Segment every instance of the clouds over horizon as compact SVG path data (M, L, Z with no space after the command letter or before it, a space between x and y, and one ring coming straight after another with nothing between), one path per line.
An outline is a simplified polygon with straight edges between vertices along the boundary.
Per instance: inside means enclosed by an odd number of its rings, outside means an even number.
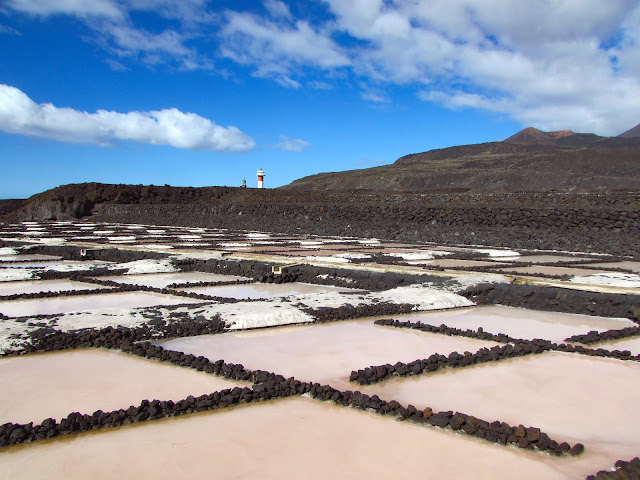
M255 141L234 126L222 127L207 119L193 113L184 113L175 108L144 112L136 111L125 113L102 110L92 113L80 111L70 108L60 108L49 103L37 104L18 88L0 84L0 130L7 133L46 138L69 143L81 143L105 146L111 145L118 141L130 141L155 145L168 145L178 148L219 152L246 152L255 148Z
M523 124L547 130L567 128L607 135L620 133L640 122L640 3L636 0L572 0L516 2L509 0L352 0L317 0L310 5L326 12L322 16L304 13L280 0L268 0L251 11L232 9L214 11L213 4L204 0L187 0L178 3L167 0L56 0L8 0L6 8L32 16L73 15L97 32L105 49L120 60L139 61L147 65L170 64L184 70L215 69L218 63L231 62L249 68L253 76L273 80L287 89L349 83L363 101L374 103L392 103L395 89L410 89L418 99L453 109L473 108L507 115ZM151 31L133 21L132 11L148 12L164 20L163 28Z

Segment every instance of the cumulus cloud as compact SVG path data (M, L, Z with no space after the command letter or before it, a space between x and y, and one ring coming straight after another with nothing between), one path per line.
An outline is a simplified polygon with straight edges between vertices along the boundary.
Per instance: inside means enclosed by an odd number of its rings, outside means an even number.
M267 0L263 3L265 7L272 16L278 18L278 17L290 19L292 16L288 6L283 2L279 0Z
M312 145L305 140L292 138L288 137L284 135L279 136L280 142L273 146L275 149L300 153L304 151L308 147Z
M285 86L298 88L301 67L311 67L327 72L340 68L349 68L366 85L360 95L364 100L377 103L386 101L385 86L399 85L416 88L419 98L451 108L475 108L504 113L526 124L546 129L563 128L613 135L638 123L640 104L640 6L636 0L581 0L514 2L509 0L355 0L324 0L332 16L314 27L304 19L293 20L288 10L287 21L267 20L250 14L231 12L222 33L222 50L227 57L255 68L255 75L272 78ZM274 18L277 0L267 2Z
M271 79L288 88L318 88L337 83L363 86L360 96L369 102L390 97L384 90L399 86L414 90L422 100L454 108L476 108L500 112L538 128L565 128L611 135L637 124L640 98L640 5L637 0L531 0L527 2L508 0L325 0L314 2L307 15L290 10L287 0L263 0L263 15L237 8L225 11L215 10L207 0L22 0L5 0L6 10L39 16L74 15L95 31L97 41L122 62L141 61L148 64L177 63L181 69L213 69L214 54L251 69L254 76ZM135 10L159 16L162 27L149 31L136 22Z
M332 69L348 65L350 61L327 32L315 30L307 21L296 21L295 24L273 22L248 13L228 12L227 22L221 31L223 42L221 46L222 55L242 64L255 66L255 76L273 78L284 86L297 88L301 84L292 77L299 67L311 67L323 69Z
M195 150L205 150L217 152L244 152L252 150L255 145L254 140L233 126L222 127L205 118L193 113L186 113L174 108L145 112L136 111L125 113L102 110L92 113L57 107L49 103L39 104L35 102L19 89L6 85L0 85L0 130L8 133L47 138L70 143L86 143L102 145L110 145L117 141L131 141L159 145L170 145L174 147Z
M13 11L45 18L50 16L63 15L77 17L96 33L91 39L119 58L138 60L148 65L167 64L177 64L183 70L212 69L212 64L206 54L199 52L194 46L187 46L188 42L198 35L197 24L210 21L214 17L206 11L206 0L183 0L179 2L172 0L55 0L8 0L7 6ZM157 32L150 32L133 21L130 13L137 11L149 12L169 21L178 20L176 25Z
M15 10L35 15L44 15L61 14L72 15L80 17L105 17L115 19L120 19L124 17L123 12L117 3L111 0L94 0L90 1L82 0L7 0L7 6Z

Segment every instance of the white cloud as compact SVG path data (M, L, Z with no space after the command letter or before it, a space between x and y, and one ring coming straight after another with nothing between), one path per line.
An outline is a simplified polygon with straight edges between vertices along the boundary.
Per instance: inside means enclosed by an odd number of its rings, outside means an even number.
M378 92L369 91L365 91L360 94L361 98L369 102L376 103L389 103L390 101L389 97L382 93Z
M19 31L12 27L0 24L0 34L17 35L22 35Z
M288 19L292 18L292 16L288 6L283 2L279 0L266 0L264 3L265 8L268 10L272 17L279 18L284 18Z
M19 0L9 0L8 7L17 12L44 17L55 15L65 15L77 17L96 33L92 40L103 46L106 50L120 58L137 59L148 65L175 63L183 70L212 69L211 61L206 56L186 44L199 34L196 24L211 21L212 15L206 11L206 0L183 0L179 2L172 0ZM165 19L180 20L176 28L169 28L156 33L152 33L134 23L130 15L131 11L140 11L151 12Z
M304 151L308 147L312 145L310 143L301 139L296 139L288 137L284 135L279 135L280 142L274 146L274 148L280 150L296 152L300 153Z
M184 70L213 69L212 49L223 57L251 68L254 76L272 79L287 88L321 88L347 79L351 85L367 85L361 98L375 103L389 97L384 88L399 85L415 89L424 100L456 108L479 108L505 113L522 122L541 128L564 128L606 134L615 134L637 124L640 98L640 5L638 0L385 0L321 0L331 14L322 19L315 7L310 18L294 16L286 0L263 0L264 14L216 10L209 0L5 0L6 10L41 16L65 14L77 17L96 32L95 38L126 68L133 60L149 64L176 64ZM172 28L147 30L138 23L134 11L152 12Z
M355 0L350 2L325 0L336 17L336 28L365 43L350 53L353 71L381 85L392 84L414 85L420 88L420 98L454 108L479 108L505 113L526 124L548 129L563 128L607 134L616 134L637 123L640 109L640 7L637 0L579 0L514 2L510 0L485 0L481 2L470 0Z
M17 88L6 85L0 85L0 130L9 133L47 138L70 143L84 143L107 145L119 140L161 145L169 145L179 148L220 152L243 152L253 150L255 141L235 127L222 127L207 119L193 113L184 113L174 108L157 111L120 113L111 111L99 110L95 113L90 113L67 108L60 108L48 103L39 105Z
M274 78L284 86L299 87L299 82L291 77L300 67L315 67L325 69L332 69L348 65L349 60L327 32L315 31L307 21L298 21L293 25L276 23L246 13L228 12L227 21L221 32L223 43L221 47L222 55L239 63L255 66L255 76Z
M121 20L125 15L119 5L113 0L39 0L8 0L7 6L17 11L35 15L52 15L59 14L72 15L80 17L103 17L116 20Z

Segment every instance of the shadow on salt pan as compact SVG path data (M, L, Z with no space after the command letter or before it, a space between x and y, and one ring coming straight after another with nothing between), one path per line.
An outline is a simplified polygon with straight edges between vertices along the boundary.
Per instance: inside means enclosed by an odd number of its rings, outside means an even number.
M353 389L353 385L348 380L351 371L371 366L402 361L407 362L436 353L447 355L453 351L476 351L483 347L490 347L498 343L458 337L452 337L404 329L391 329L374 325L371 319L307 326L293 326L175 339L160 344L166 348L205 357L214 360L222 358L229 362L243 364L246 368L268 370L288 377L293 376L299 380L328 384L340 389Z
M67 479L148 478L172 480L176 478L262 479L303 478L311 480L333 478L401 479L439 478L485 480L494 479L503 472L516 472L519 479L540 479L557 480L565 478L534 456L464 436L400 422L374 414L319 402L306 398L289 398L280 400L129 426L107 431L93 432L67 439L18 447L0 455L0 469L10 478L63 478Z
M0 424L8 422L39 422L50 417L59 420L72 412L91 414L99 409L106 412L139 404L143 399L180 400L190 395L196 396L236 386L244 386L246 382L233 381L164 363L157 362L117 352L99 349L87 349L62 352L36 354L0 359L0 382L3 386L3 394L0 398Z

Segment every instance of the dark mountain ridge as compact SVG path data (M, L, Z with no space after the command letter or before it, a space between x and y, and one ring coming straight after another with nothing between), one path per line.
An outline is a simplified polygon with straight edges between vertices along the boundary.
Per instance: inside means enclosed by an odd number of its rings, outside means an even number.
M640 137L603 137L593 134L568 131L545 132L532 128L527 128L503 141L450 147L403 156L390 165L351 171L319 174L296 180L282 189L319 190L363 189L426 192L474 192L481 193L526 191L595 192L640 190Z

